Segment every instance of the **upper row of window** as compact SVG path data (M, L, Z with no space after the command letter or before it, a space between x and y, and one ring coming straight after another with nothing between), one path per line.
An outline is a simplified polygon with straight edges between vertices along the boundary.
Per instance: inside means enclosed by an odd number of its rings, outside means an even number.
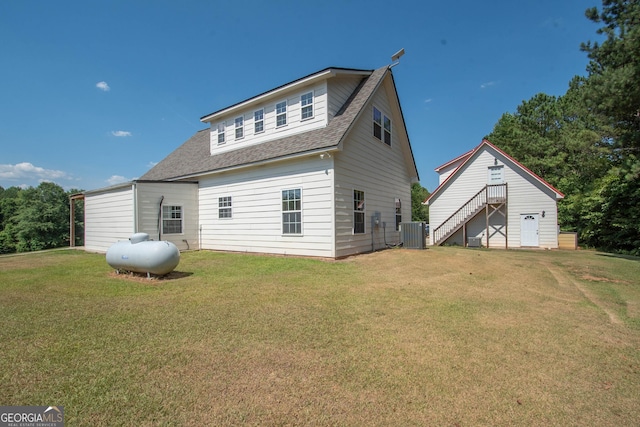
M373 136L382 141L387 145L391 146L391 119L387 116L382 114L380 110L373 106Z
M314 115L313 106L313 92L309 92L301 95L300 106L301 120L312 119ZM287 125L287 109L288 107L287 100L275 104L275 118L276 128ZM264 109L259 109L253 113L254 134L262 133L265 129L264 120ZM245 135L244 120L244 116L239 116L234 121L234 134L236 140L242 139ZM218 144L223 144L226 142L225 123L224 122L217 124L217 140Z

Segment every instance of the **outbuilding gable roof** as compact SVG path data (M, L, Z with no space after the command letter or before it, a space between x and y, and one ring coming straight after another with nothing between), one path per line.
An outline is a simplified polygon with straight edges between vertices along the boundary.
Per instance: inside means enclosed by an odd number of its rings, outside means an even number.
M466 164L470 162L481 149L488 147L493 149L511 161L516 166L532 178L551 190L556 194L556 199L560 199L564 198L564 194L536 174L518 161L496 146L487 140L485 139L474 149L436 168L437 171L459 160L464 159L458 166L430 195L422 204L429 204L429 201L442 192L442 189L451 181L457 177Z
M389 66L384 66L374 71L360 83L346 102L324 128L314 130L214 155L210 155L209 128L200 130L140 178L146 180L177 180L217 171L283 159L320 151L338 148L356 120L360 115L365 105L390 71Z

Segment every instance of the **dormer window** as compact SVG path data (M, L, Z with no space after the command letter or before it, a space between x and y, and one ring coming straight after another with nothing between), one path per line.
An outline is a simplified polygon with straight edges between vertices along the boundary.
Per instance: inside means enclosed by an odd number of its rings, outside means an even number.
M224 144L225 142L225 127L224 123L220 123L217 127L217 138L218 144Z
M254 133L259 133L264 131L264 111L265 110L261 109L259 110L254 112Z
M303 120L313 118L313 92L309 92L301 96L301 119Z
M244 137L244 127L243 122L244 124L244 119L242 116L235 119L235 139L240 139Z
M276 127L278 127L283 126L287 124L287 104L286 100L276 104Z

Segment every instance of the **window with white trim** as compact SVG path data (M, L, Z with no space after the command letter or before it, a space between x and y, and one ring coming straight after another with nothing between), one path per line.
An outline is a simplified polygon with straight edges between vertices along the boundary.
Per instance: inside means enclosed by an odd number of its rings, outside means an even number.
M384 126L384 140L383 142L388 145L391 146L391 119L389 118L385 115L383 120Z
M387 116L382 114L380 110L373 106L373 136L391 147L392 123L391 119Z
M286 100L276 104L276 127L278 127L283 126L287 124L287 104Z
M225 142L225 126L224 121L223 123L219 123L217 126L217 140L218 144L224 144Z
M353 234L361 234L365 233L365 195L364 191L354 190L353 193L353 204L354 208L353 219Z
M240 139L244 137L244 117L242 116L235 119L235 139Z
M254 133L259 133L264 131L264 111L265 110L261 109L259 110L254 112Z
M382 138L382 115L380 111L375 107L373 107L373 134L376 138L381 140Z
M166 206L162 206L162 234L181 234L183 226L182 217L182 206L174 206L168 205Z
M400 224L402 221L401 201L398 197L395 200L395 217L396 231L400 231Z
M301 189L296 189L282 190L282 234L302 234L301 202Z
M222 219L232 218L232 197L230 196L218 197L219 209L219 218Z
M313 118L313 92L309 92L301 96L301 120L310 119L308 118Z

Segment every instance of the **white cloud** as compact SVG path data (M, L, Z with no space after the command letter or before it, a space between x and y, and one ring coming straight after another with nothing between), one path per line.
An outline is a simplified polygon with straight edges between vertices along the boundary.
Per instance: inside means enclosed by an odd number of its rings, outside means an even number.
M428 99L427 99L423 102L427 103L431 103L432 101L432 99L430 98Z
M484 83L480 85L480 88L483 89L487 88L491 86L493 86L497 84L498 83L494 81L490 81L485 83Z
M113 175L108 179L105 181L110 185L114 185L134 180L135 178L130 179L123 176L117 175Z
M152 168L158 164L160 162L156 162L150 161L149 163L148 161L147 168Z
M96 87L101 90L106 92L107 91L111 90L110 89L109 85L105 81L101 81L96 84Z
M125 131L120 130L116 131L112 131L111 133L113 136L120 137L127 137L132 136L132 133L128 131Z
M33 165L32 163L27 162L23 162L14 165L8 164L0 164L0 178L13 180L22 179L29 179L43 181L52 181L58 179L71 179L71 176L64 171L47 169Z

